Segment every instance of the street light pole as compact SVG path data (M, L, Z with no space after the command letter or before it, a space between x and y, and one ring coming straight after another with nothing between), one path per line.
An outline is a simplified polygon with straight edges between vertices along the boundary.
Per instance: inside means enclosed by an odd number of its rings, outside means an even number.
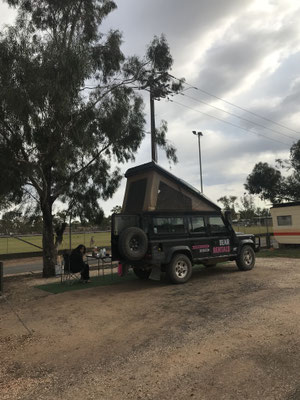
M201 189L201 193L203 193L203 187L202 170L201 154L201 150L200 137L203 136L202 132L200 132L192 131L193 134L198 136L198 142L199 154L199 158L200 174L200 181Z

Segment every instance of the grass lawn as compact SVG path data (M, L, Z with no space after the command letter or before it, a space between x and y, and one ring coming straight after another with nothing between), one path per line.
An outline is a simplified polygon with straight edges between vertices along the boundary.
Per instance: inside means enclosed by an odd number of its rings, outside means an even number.
M98 247L107 247L111 245L111 237L110 232L98 232L94 233L93 232L89 233L72 233L72 248L76 248L79 244L83 244L87 247L97 246ZM12 237L8 237L6 238L0 238L0 254L25 253L29 252L42 251L36 247ZM19 236L24 240L37 246L42 247L42 236L40 235L30 236ZM60 249L64 249L69 248L69 235L65 233Z
M268 231L266 226L248 226L250 227L243 226L239 226L233 225L234 230L237 232L239 232L247 234L260 234L273 233L273 227L271 226L268 227Z
M42 248L42 235L29 235L27 236L20 236L20 238L30 243L26 243L12 237L0 237L0 254L31 253L29 252L43 251L40 249L30 244L31 243ZM72 233L71 247L74 248L83 243L88 248L95 246L98 247L110 247L111 243L111 232L98 232L92 233ZM254 226L250 227L234 226L235 231L252 234L262 234L267 232L266 227ZM69 249L70 245L69 240L69 235L65 233L60 250L65 249ZM272 233L272 227L269 227L269 232Z
M256 257L269 257L271 258L276 257L295 258L300 258L300 247L298 248L294 248L274 249L263 249L256 253Z

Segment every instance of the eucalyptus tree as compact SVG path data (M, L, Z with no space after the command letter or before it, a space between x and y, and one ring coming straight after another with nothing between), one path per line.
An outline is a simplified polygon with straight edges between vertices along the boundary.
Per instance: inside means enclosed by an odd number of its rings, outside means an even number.
M300 140L299 140L291 146L289 158L288 160L276 160L276 165L275 167L264 162L260 162L255 165L252 171L248 176L245 185L244 185L250 194L258 194L261 199L270 201L273 203L280 203L286 201L300 201Z
M118 186L121 178L119 167L112 167L114 160L116 165L133 159L144 136L144 122L143 101L135 89L143 85L148 60L141 60L136 57L125 58L120 49L122 39L119 30L112 30L104 34L100 29L102 21L117 7L113 0L7 0L8 5L17 8L17 18L14 25L4 29L0 37L0 175L1 183L0 198L2 205L23 204L29 200L35 201L43 217L43 276L54 275L55 251L53 221L53 209L55 202L61 201L84 219L96 218L102 215L98 200L110 198ZM161 145L166 146L165 136L161 136ZM175 152L168 154L174 158Z

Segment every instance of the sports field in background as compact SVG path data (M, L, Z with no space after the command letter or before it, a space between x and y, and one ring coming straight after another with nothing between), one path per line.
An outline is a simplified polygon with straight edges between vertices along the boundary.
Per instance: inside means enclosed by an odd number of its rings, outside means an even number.
M111 236L109 231L107 232L97 232L77 233L73 233L72 236L71 247L74 248L80 244L84 244L88 248L96 246L97 247L107 247L111 245ZM0 254L7 254L37 252L42 250L12 237L0 237ZM259 234L263 234L267 233L267 228L264 226L233 226L236 232ZM22 239L35 245L42 247L42 235L29 235L27 236L18 236ZM60 246L60 250L70 248L69 239L69 235L65 233L62 245ZM273 232L273 227L268 227L269 234Z
M108 247L111 245L111 241L110 232L91 232L87 233L72 233L71 247L74 248L80 244L83 244L87 247ZM23 242L13 237L0 237L0 255L3 254L24 253L35 252L41 251L41 249L29 244ZM29 235L27 236L19 236L20 238L37 246L42 247L42 235ZM65 234L60 250L63 249L70 249L69 239L69 235Z
M262 234L273 233L273 228L272 226L268 226L268 231L266 226L243 226L233 225L234 230L237 232L241 232L247 234Z

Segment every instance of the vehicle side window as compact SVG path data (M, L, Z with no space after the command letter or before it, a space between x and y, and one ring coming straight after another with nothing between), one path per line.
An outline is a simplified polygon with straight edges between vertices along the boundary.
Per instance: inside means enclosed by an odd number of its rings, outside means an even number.
M189 229L190 233L206 234L206 231L205 225L203 217L195 216L189 218Z
M154 218L153 219L153 232L158 234L163 233L184 233L185 231L184 221L183 217L156 217Z
M219 216L210 216L208 220L209 220L209 222L211 233L227 233L227 229L221 217Z

